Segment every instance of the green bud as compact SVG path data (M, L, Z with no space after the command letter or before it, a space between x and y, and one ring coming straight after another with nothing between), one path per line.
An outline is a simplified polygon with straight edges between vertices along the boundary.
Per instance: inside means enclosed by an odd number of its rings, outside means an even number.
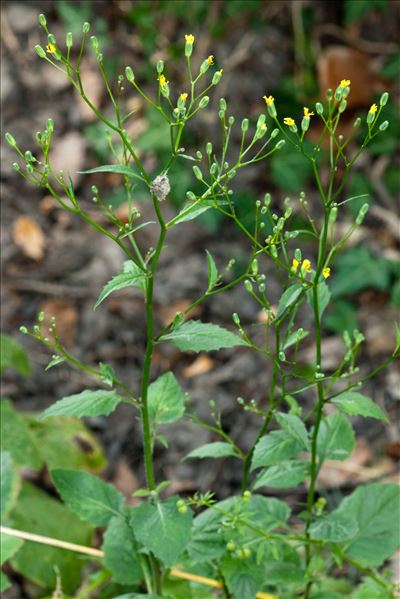
M228 124L231 126L233 126L233 125L235 121L235 117L233 116L229 116L228 120Z
M209 103L210 99L209 96L203 96L199 103L199 108L202 109L206 107Z
M255 140L261 139L266 133L267 131L267 125L263 124L258 128L257 127L254 137Z
M353 126L353 128L358 128L361 124L361 118L359 117L354 121Z
M264 283L260 283L258 287L258 289L260 293L264 293L266 288L265 284Z
M202 173L200 169L197 165L194 165L193 167L193 171L195 176L198 180L202 180L203 178Z
M21 169L19 164L15 162L12 165L13 170L17 172L19 172Z
M187 199L191 200L192 201L196 200L196 196L192 191L188 191L186 194Z
M90 28L90 24L88 22L84 22L83 25L82 30L84 34L87 34L89 32Z
M233 321L236 326L240 326L240 321L239 317L237 313L233 313L232 316Z
M223 120L225 115L225 111L221 110L219 110L218 115L221 121L222 120Z
M336 101L340 101L342 99L343 89L341 86L338 86L335 92L335 96L334 96Z
M368 125L371 125L375 119L377 115L376 112L373 112L370 110L367 115L366 121Z
M243 133L247 132L247 131L249 127L249 119L245 118L242 121L241 125L241 129Z
M280 352L279 353L279 360L282 361L286 361L286 357L284 352L282 351Z
M380 106L382 106L382 107L386 105L388 101L389 97L389 96L388 92L384 92L381 96L380 101Z
M158 60L156 67L158 75L159 74L161 74L163 72L164 68L164 61L160 59L161 60Z
M53 132L54 130L54 120L52 118L48 118L46 124L46 128L49 132Z
M28 330L26 326L20 326L19 329L20 332L24 334L27 334L28 332Z
M326 93L326 97L329 102L332 98L332 93L333 95L332 89L328 88L330 89L327 89Z
M218 170L218 165L214 162L211 166L210 170L210 174L214 176L215 175L217 174Z
M270 105L267 105L267 110L271 118L276 118L277 114L276 108L274 103Z
M40 131L35 133L37 134L35 135L37 143L40 145L42 140L42 134Z
M280 139L282 140L279 140L275 147L278 150L282 148L285 144L286 143L284 139Z
M385 131L388 127L389 126L389 122L387 120L383 122L382 122L379 127L379 131Z
M39 14L38 18L40 25L44 28L46 28L47 23L46 18L44 14Z
M252 496L252 495L251 491L247 490L243 492L242 499L247 500L249 500Z
M304 116L301 123L301 128L303 132L307 132L308 128L309 130L310 121L310 117L308 117Z
M39 45L35 45L34 49L40 58L44 58L46 57L46 53L44 49Z
M56 38L54 35L54 34L49 33L48 36L48 40L49 44L56 46L57 43Z
M38 318L38 322L42 323L44 321L45 315L43 311L41 311L40 313L39 311Z
M125 73L126 77L129 82L133 83L135 79L134 73L131 67L129 66L128 65L125 69Z
M338 110L339 113L343 113L345 110L347 106L347 101L343 99L340 104Z
M369 204L367 203L365 203L361 208L356 218L356 223L359 227L361 225L369 209Z
M315 105L315 109L317 114L322 115L324 111L324 109L322 103L318 102Z
M277 249L275 245L271 245L270 249L271 255L275 258L279 257L278 256L278 254Z
M223 98L221 98L219 102L220 110L225 111L227 110L227 104L225 99Z
M91 192L94 194L98 194L98 190L97 186L93 185L91 187Z
M279 131L278 127L277 129L276 127L271 133L270 138L273 139L278 135Z
M249 558L251 556L252 552L251 552L250 548L245 547L243 550L243 557L245 558Z
M35 161L35 160L30 150L27 150L24 155L27 162L31 162Z
M260 114L257 121L256 128L260 128L261 126L265 124L266 118L265 114L263 113L261 114Z
M235 169L230 170L227 174L229 180L230 179L231 179L235 177L237 172Z
M330 214L330 222L334 223L335 222L337 218L338 210L337 206L333 206L333 207Z
M298 248L296 248L294 254L295 259L299 262L303 261L302 260L302 253L300 249Z
M66 36L66 44L67 48L71 48L73 44L73 37L72 32L68 32Z
M193 42L191 42L185 41L185 56L188 58L192 55L194 39L193 37Z
M181 505L178 509L179 513L183 514L187 512L188 510L188 509L187 505Z
M99 47L98 42L98 41L97 37L93 35L93 36L90 37L92 47L95 51L97 53Z
M8 144L13 147L15 148L16 146L16 141L14 137L8 132L5 133L5 138Z
M223 71L222 69L220 70L215 72L212 79L212 85L217 85L220 81L222 77L222 73Z
M245 288L248 292L252 292L253 290L253 286L250 280L248 279L247 278L244 282Z
M197 150L199 151L196 151L196 157L199 159L197 160L202 160L203 156L201 152L202 151Z
M207 142L206 147L206 153L209 157L212 153L212 151L213 147L211 142Z
M210 63L207 59L203 61L200 67L200 72L201 74L205 74L211 65L210 64Z
M251 265L251 269L253 274L256 275L258 274L258 262L257 258L254 258Z
M26 164L26 169L29 174L33 174L34 170L33 166L29 163Z
M264 205L267 207L269 207L271 202L271 195L270 193L266 193L264 197Z
M236 549L236 546L234 542L233 541L229 541L226 545L226 547L227 551L232 552Z
M297 330L296 335L296 337L299 342L302 338L304 331L305 330L301 327Z

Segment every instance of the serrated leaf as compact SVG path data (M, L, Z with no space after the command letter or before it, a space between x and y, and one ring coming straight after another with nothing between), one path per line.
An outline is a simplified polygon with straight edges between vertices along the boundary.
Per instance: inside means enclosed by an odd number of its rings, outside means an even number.
M66 358L62 356L55 356L57 357L53 357L47 365L45 369L46 371L59 364L65 362Z
M301 584L304 580L304 576L305 572L298 566L296 564L274 561L269 561L265 566L265 579L271 584L297 584L295 585Z
M136 178L144 181L143 177L136 173L131 167L123 165L105 165L84 171L77 171L81 174L86 174L105 173L103 172L110 173L119 174L130 177Z
M220 567L228 589L235 599L254 599L257 592L265 580L263 569L252 559L244 559L246 560L235 559L231 556L227 556L221 560Z
M300 460L293 460L291 461L285 461L271 467L257 477L254 487L256 489L265 486L273 488L290 488L295 487L306 480L309 474L309 465L307 462Z
M1 519L6 518L16 502L19 490L20 482L19 476L13 467L12 458L10 452L1 452L0 460L0 503L1 507L0 512Z
M232 445L228 443L222 442L213 442L204 445L192 451L185 456L184 460L196 458L200 459L207 458L239 457L239 456Z
M248 345L245 341L228 330L211 323L204 323L192 320L184 323L169 333L163 336L160 340L164 341L168 340L182 351L194 351L194 352L218 350L222 348L229 348L241 345Z
M153 503L144 503L140 505L132 510L130 522L134 532L135 538L141 543L168 567L172 566L183 552L190 541L193 512L189 509L184 513L180 513L175 505L179 497L175 496L165 501Z
M345 543L343 547L345 554L366 566L379 566L396 551L399 545L400 531L400 490L396 484L386 484L375 483L364 486L360 486L349 496L344 499L337 510L333 514L351 517L358 526L358 531L350 542Z
M113 412L120 403L124 401L124 398L118 395L116 391L99 389L97 390L86 390L74 395L68 396L58 401L45 410L38 418L39 421L52 416L74 416L79 418L86 417L91 417L103 415L108 415Z
M253 470L257 468L270 466L281 463L283 461L288 460L296 456L302 450L302 445L291 435L287 431L281 430L279 431L272 431L260 439L256 445L253 456L251 468Z
M330 401L342 411L352 416L359 415L389 422L388 418L381 408L377 405L369 398L357 392L349 391L340 394L332 399Z
M279 301L277 313L275 319L275 321L279 320L290 307L295 304L295 303L300 296L304 290L300 284L294 284L285 290L281 297Z
M37 470L43 465L43 460L36 440L29 428L26 420L23 415L16 412L9 400L2 399L0 408L1 412L0 422L1 430L1 451L7 451L11 454L13 462L17 466L25 466Z
M172 423L177 421L183 416L185 408L185 402L186 396L172 372L167 372L161 376L149 386L148 393L148 400L149 414L150 418L153 423Z
M208 266L208 291L212 290L215 286L218 281L219 277L218 271L214 260L212 256L208 250L206 250Z
M124 501L124 497L113 485L106 483L94 475L85 472L68 469L55 469L51 471L51 476L55 486L60 494L64 502L82 519L88 522L94 526L101 526L105 525L110 521L112 517L119 515Z
M115 276L105 285L98 298L94 306L94 310L112 293L118 290L133 286L140 288L143 292L146 278L145 274L133 261L126 261L124 264L123 271Z
M6 368L11 368L23 376L29 376L31 369L27 355L23 346L8 335L0 334L0 374L2 375Z
M143 577L143 573L137 551L137 545L132 530L125 519L118 516L111 519L106 531L103 536L104 566L111 572L113 581L122 584L134 584L139 582Z
M275 416L277 421L283 429L287 431L305 450L309 450L310 444L308 435L307 430L302 420L297 416L293 414L289 414L278 412Z
M342 514L334 512L324 517L321 517L310 526L310 533L311 537L322 540L332 542L342 542L353 538L358 531L358 526L356 522L353 518L346 514Z
M344 414L331 414L322 420L318 434L317 445L317 451L320 461L327 459L337 460L342 461L348 457L353 451L355 443L355 435L351 424Z

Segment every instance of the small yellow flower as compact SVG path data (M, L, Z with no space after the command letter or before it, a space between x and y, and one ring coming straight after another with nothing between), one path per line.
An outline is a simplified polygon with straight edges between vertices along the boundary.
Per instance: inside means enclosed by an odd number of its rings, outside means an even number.
M272 106L274 103L274 97L271 96L267 97L268 96L263 96L263 98L268 106Z
M293 118L289 117L285 117L284 120L284 124L289 125L287 126L291 126L295 125L295 122Z
M375 103L370 107L369 112L369 113L374 114L377 112L378 108L376 104Z
M213 55L209 55L207 59L207 63L210 65L213 65L214 63L214 57Z
M159 83L160 87L162 87L168 84L168 82L163 74L160 74L158 78Z
M179 99L183 102L187 101L188 93L181 93L179 97Z
M311 268L311 263L309 259L304 259L306 260L303 260L301 267L305 272L310 272Z
M222 77L223 71L223 69L219 69L221 70L217 71Z
M185 40L187 44L194 44L195 39L194 35L190 34L186 34L188 35L185 35Z
M296 272L299 266L299 261L295 258L293 258L292 263L292 269L295 273Z
M326 279L330 276L331 273L331 269L329 267L325 267L322 272L323 277Z
M349 86L350 86L351 82L350 80L344 79L342 81L341 79L340 86L341 88L345 88Z
M46 50L49 54L53 54L55 53L57 49L56 46L50 43L46 45Z
M314 112L310 111L307 107L304 107L304 117L309 117L314 115Z

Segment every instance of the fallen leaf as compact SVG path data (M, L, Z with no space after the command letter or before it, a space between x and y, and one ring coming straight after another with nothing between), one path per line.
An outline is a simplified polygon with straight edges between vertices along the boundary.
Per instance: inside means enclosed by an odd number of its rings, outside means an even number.
M188 378L192 378L198 376L207 372L212 369L214 365L214 361L210 357L206 355L200 355L192 364L184 369L183 372L184 377Z
M76 328L78 320L78 312L74 305L70 300L58 298L54 299L52 298L44 301L40 304L39 311L43 311L45 315L45 319L43 324L44 330L49 329L51 322L51 318L53 315L56 319L57 332L62 344L68 345L72 345L74 341L76 333ZM51 338L50 332L46 332L47 336Z
M27 216L20 216L15 222L13 226L13 239L15 244L20 247L25 255L34 260L39 261L43 258L45 245L46 245L45 237L39 224L31 218Z

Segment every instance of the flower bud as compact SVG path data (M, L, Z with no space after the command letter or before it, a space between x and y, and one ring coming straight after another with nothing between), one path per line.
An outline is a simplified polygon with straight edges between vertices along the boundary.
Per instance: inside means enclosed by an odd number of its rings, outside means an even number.
M40 24L43 28L46 28L47 23L46 18L44 14L39 14L38 19L38 20Z
M90 24L88 22L84 22L83 25L82 30L84 34L87 34L89 32L90 28Z
M252 273L253 275L257 275L258 273L258 263L257 258L254 258L251 265Z
M211 166L210 170L210 174L214 176L215 175L216 175L218 171L218 167L217 163L214 162Z
M236 326L240 326L240 321L239 317L237 313L233 313L232 316L233 321Z
M163 72L164 68L164 61L160 59L161 60L158 60L156 67L158 75L159 74L161 74Z
M15 148L16 146L16 141L14 137L8 132L5 133L5 138L8 144L13 147Z
M265 114L263 113L261 114L260 114L257 121L256 128L260 128L261 126L265 124L266 118Z
M278 150L282 148L285 144L286 143L284 139L280 139L282 140L279 140L275 147Z
M203 178L202 173L200 169L197 165L194 165L193 167L193 171L195 176L198 180L202 180Z
M207 59L203 61L200 67L200 72L201 74L205 74L211 65L211 64L208 59Z
M250 280L248 279L247 278L244 282L245 289L249 292L252 292L253 290L253 286Z
M301 123L301 128L303 132L307 132L308 128L309 130L310 121L310 117L306 116L304 116Z
M242 121L241 125L241 129L244 134L248 129L249 127L249 119L245 118Z
M13 170L17 172L19 172L21 169L19 164L15 162L12 165Z
M335 92L335 94L334 96L336 101L340 101L342 99L343 89L341 86L338 86Z
M27 150L25 153L25 159L27 162L31 162L35 161L35 160L30 150Z
M274 128L276 129L272 129L274 130L272 131L270 136L271 140L275 138L278 134L279 133L279 129L278 128Z
M222 77L223 69L220 70L215 72L212 79L212 85L217 85L220 81Z
M294 256L296 260L300 263L302 260L302 253L300 249L298 248L297 247L294 253Z
M225 111L227 110L227 104L225 99L223 98L221 98L219 102L220 110Z
M91 38L90 37L92 47L97 54L99 46L98 44L98 40L97 37L93 35Z
M27 334L28 332L28 330L26 326L20 326L19 329L20 332L24 334Z
M388 101L389 96L388 92L384 92L381 96L380 101L380 106L382 106L382 107L386 105Z
M279 353L279 361L286 361L286 357L284 352L282 351L280 352Z
M382 122L379 127L379 131L385 131L388 127L389 126L389 122L387 120L383 122Z
M365 203L361 208L356 218L356 223L359 227L361 225L369 209L369 204L367 203Z
M343 99L340 104L338 110L339 113L343 113L345 110L347 106L347 101L344 99Z
M335 222L337 218L338 210L337 206L333 206L333 207L330 214L330 222L333 223Z
M209 96L205 96L200 100L199 104L199 108L202 109L206 107L209 103L210 99Z
M264 205L268 208L271 202L271 195L270 193L266 193L264 197Z
M206 153L209 157L212 153L212 151L213 147L211 142L207 142L206 147Z
M39 45L35 45L34 49L40 58L46 58L46 54L44 49Z
M234 542L233 541L229 541L226 545L226 547L227 551L232 552L236 549L236 546Z
M72 32L68 32L66 36L66 44L67 48L71 48L73 44L73 37Z
M326 97L329 102L332 98L332 93L333 95L332 89L328 88L326 92Z
M129 82L133 83L135 79L134 73L131 67L129 66L128 65L125 69L125 73L126 77Z
M52 118L48 118L46 123L46 127L49 132L53 132L54 130L54 120Z
M358 128L361 124L361 118L359 117L357 118L356 119L353 124L353 128Z
M187 199L191 201L192 201L196 200L196 196L192 191L188 191L186 194Z
M185 36L185 55L188 59L192 54L194 41L195 41L194 35L190 34L186 35Z
M317 114L322 115L324 111L324 109L322 103L318 102L315 105L315 109Z

